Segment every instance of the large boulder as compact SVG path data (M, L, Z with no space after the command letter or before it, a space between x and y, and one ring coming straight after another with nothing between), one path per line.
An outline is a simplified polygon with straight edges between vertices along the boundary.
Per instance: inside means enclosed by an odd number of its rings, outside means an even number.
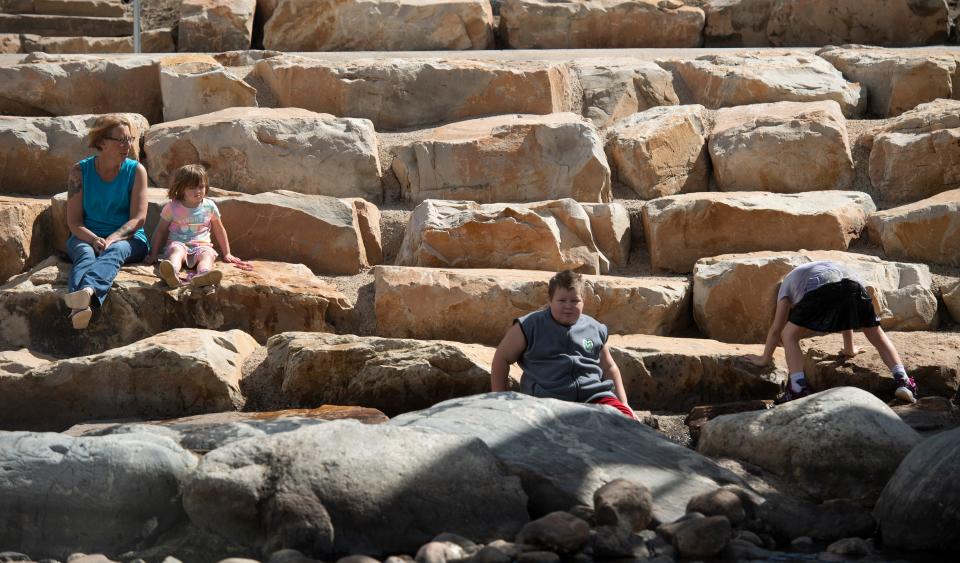
M224 67L211 57L206 56L186 57L171 57L160 62L160 82L163 101L164 121L172 121L213 112L233 107L257 107L256 90Z
M674 73L680 85L677 92L682 103L695 103L714 108L783 101L803 102L832 100L840 104L844 116L851 117L862 113L866 98L859 84L847 82L838 70L824 60L810 53L773 51L775 52L744 52L733 54L704 55L693 59L664 59L656 62Z
M450 532L481 542L512 536L527 522L526 499L518 478L509 475L484 443L477 439L385 425L363 425L354 421L336 421L285 433L235 442L206 454L184 489L183 505L193 523L242 544L254 546L265 554L284 548L297 549L311 557L329 560L335 553L363 553L381 556L390 553L412 553L441 532Z
M49 235L50 225L49 200L43 199L10 197L0 195L0 285L11 277L47 257L50 252Z
M18 64L0 65L0 115L59 116L127 112L143 115L150 123L162 122L162 103L157 58L145 56L110 58L78 55L62 56L40 56L32 54Z
M607 132L606 149L617 180L629 187L644 200L681 193L706 191L709 185L710 161L706 147L707 127L704 107L700 105L654 107L632 115L613 124Z
M698 260L693 270L693 314L699 328L708 337L727 342L764 343L775 310L778 284L793 268L816 260L830 260L844 265L859 275L864 283L876 290L881 325L887 330L934 330L939 323L937 300L930 271L927 265L885 261L873 256L833 251L803 251L799 252L763 252L723 255Z
M375 305L378 336L399 338L444 339L497 345L514 319L543 307L548 303L547 286L552 272L517 270L464 270L385 266L374 268L375 282ZM625 278L609 276L585 277L584 312L608 326L610 334L646 334L669 335L684 329L689 323L689 282L684 278Z
M838 361L838 351L842 349L842 337L838 334L815 337L802 340L801 345L804 352L806 377L813 388L819 390L846 385L858 387L885 399L891 398L897 386L890 369L886 367L878 352L871 346L863 335L858 333L855 337L855 342L864 352L856 356ZM897 350L906 370L915 379L921 396L933 395L952 398L960 386L960 335L954 333L932 332L886 332L887 336Z
M212 113L153 126L147 133L145 147L152 179L159 185L167 185L176 169L183 165L199 163L206 165L211 185L250 194L284 189L301 193L326 195L336 197L362 197L375 200L381 199L380 168L376 134L371 123L364 119L341 118L297 108L230 108Z
M770 410L723 415L708 422L702 427L698 445L698 452L715 457L731 457L757 465L796 484L801 490L818 500L849 498L868 506L876 502L881 490L908 452L921 441L921 437L905 423L883 402L868 392L850 387L841 387L819 393L778 406Z
M870 238L882 245L884 253L892 258L930 262L951 266L960 266L960 188L941 193L920 201L875 213L870 216L869 225Z
M87 146L87 133L100 115L83 114L60 117L26 117L0 116L0 194L52 195L66 188L68 176L73 165L84 158L97 152ZM150 124L140 114L124 114L125 118L133 125L131 133L135 138L131 156L135 158L139 143Z
M364 0L345 2L334 0L279 0L264 28L264 48L284 51L436 51L492 48L493 44L493 16L490 4L487 0L399 0L391 2Z
M717 186L720 191L762 191L788 193L849 188L854 178L854 167L848 139L846 121L838 104L833 100L813 102L781 102L720 109L710 135L709 151Z
M937 100L929 103L922 104L892 120L875 133L869 160L869 176L880 200L890 202L911 202L945 191L960 188L960 100Z
M949 26L948 7L944 0L879 0L872 2L864 2L860 0L776 0L771 7L767 30L771 43L776 46L815 46L854 43L889 46L910 46L942 43L946 41Z
M182 0L180 6L180 14L178 26L178 50L182 52L218 52L250 48L257 0Z
M822 191L793 194L777 194L762 192L696 193L669 196L652 200L643 207L643 224L653 269L689 273L698 259L722 254L774 250L845 250L851 241L859 235L866 225L867 216L876 209L868 194L849 191Z
M498 63L462 60L374 59L351 59L339 62L286 55L257 62L254 73L261 80L280 106L297 107L340 116L370 119L378 130L394 130L488 115L516 113L546 114L574 110L574 91L568 66L560 63L510 61Z
M668 440L659 433L608 408L547 399L540 399L514 393L495 393L447 401L427 410L402 415L390 421L390 425L479 438L486 443L501 462L520 478L529 498L530 513L535 516L580 505L593 506L593 494L600 487L618 477L645 485L653 496L653 515L659 522L671 522L684 514L688 501L699 494L713 490L726 483L739 483L739 479L707 458Z
M884 545L912 550L929 550L943 553L960 551L960 513L957 509L960 504L960 429L955 429L927 439L908 454L885 487L874 510L874 515L879 522L880 530Z
M72 328L61 296L66 292L71 264L51 258L43 262L29 272L15 277L0 287L0 348L25 348L64 356L93 354L132 343L152 335L179 327L205 328L217 330L241 329L263 343L271 335L293 330L333 332L332 323L352 308L345 296L331 284L316 277L304 265L273 262L252 262L253 270L245 271L227 265L221 266L224 281L211 293L185 287L171 291L156 275L155 268L141 265L125 266L118 275L104 305L86 330L79 332Z
M458 122L423 132L420 138L401 148L391 165L400 183L402 198L417 202L427 199L466 199L485 203L537 201L569 197L582 202L608 202L612 200L610 171L599 135L591 123L573 113L556 113L547 115L504 115Z
M221 332L198 329L174 329L101 354L54 361L35 368L24 374L0 374L0 426L9 429L36 430L62 430L80 421L142 417L165 418L240 409L245 401L240 391L241 364L258 346L253 338L239 330Z
M583 92L582 114L593 122L596 127L602 128L630 115L653 107L678 104L678 98L673 86L673 78L671 74L652 62L626 58L605 57L601 59L580 58L570 63Z
M767 25L771 7L777 0L704 0L698 4L705 13L704 41L706 46L717 47L763 47L771 44L767 36Z
M787 375L785 364L779 352L775 367L760 369L742 359L746 353L761 353L761 347L726 344L713 340L690 338L675 338L647 335L613 336L607 342L619 370L632 408L659 411L684 412L698 405L762 399L772 399L779 395Z
M444 341L428 341L297 332L287 332L268 339L265 359L255 367L248 366L241 387L248 398L247 409L268 410L299 407L306 408L324 404L360 404L378 409L390 416L428 407L447 399L485 392L490 389L490 370L494 349L485 346ZM513 367L513 378L519 379L519 368Z
M39 52L54 54L97 54L120 53L134 53L134 40L132 36L114 37L81 36L63 37L56 37L27 34L22 34L22 52L26 53ZM141 53L171 53L176 51L170 27L141 31Z
M473 268L504 268L557 271L572 269L589 274L608 273L611 260L606 256L593 232L591 217L582 205L571 199L563 199L527 204L480 204L469 202L426 200L415 209L409 221L396 263L401 266ZM606 204L623 208L620 204Z

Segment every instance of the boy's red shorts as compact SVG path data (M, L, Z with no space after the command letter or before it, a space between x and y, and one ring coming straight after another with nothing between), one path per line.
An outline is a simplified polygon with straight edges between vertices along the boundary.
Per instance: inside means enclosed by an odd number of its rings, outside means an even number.
M627 406L616 398L610 397L603 397L593 402L595 404L599 404L611 406L615 408L629 418L634 419L634 412Z

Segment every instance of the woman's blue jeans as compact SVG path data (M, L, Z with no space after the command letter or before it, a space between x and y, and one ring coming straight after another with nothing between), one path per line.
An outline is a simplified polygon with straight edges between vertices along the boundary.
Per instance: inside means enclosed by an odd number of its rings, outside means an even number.
M77 291L82 288L89 287L93 289L101 306L122 265L129 263L142 261L148 251L148 246L141 240L134 238L113 242L101 255L96 255L92 246L71 235L67 242L67 254L71 258L73 265L69 281L69 292Z

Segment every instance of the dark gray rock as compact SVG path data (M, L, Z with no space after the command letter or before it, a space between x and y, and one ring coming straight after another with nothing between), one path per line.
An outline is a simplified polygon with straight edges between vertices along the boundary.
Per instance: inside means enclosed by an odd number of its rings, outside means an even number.
M839 540L831 544L827 547L826 551L833 554L858 558L871 554L873 550L870 546L867 541L861 538L852 537Z
M584 547L590 536L590 528L587 522L566 512L556 511L526 524L517 536L517 542L541 547L560 553L574 553Z
M711 516L695 520L678 530L673 539L675 545L681 556L690 558L711 557L720 553L727 545L732 535L732 528L728 519L722 516Z
M687 506L688 512L698 512L706 516L725 516L734 527L746 518L746 514L739 496L732 491L724 489L719 489L699 495L691 499Z
M652 497L650 491L643 485L624 479L615 479L596 490L593 497L594 503L595 521L598 525L622 527L629 532L639 531L646 528L653 519L652 508Z
M848 499L834 499L820 504L779 496L769 500L759 507L758 516L781 541L788 542L796 538L806 536L822 542L830 542L847 537L857 536L866 537L872 535L876 525L873 516L860 505Z
M645 539L624 527L616 526L598 526L595 530L594 543L593 541L594 554L600 557L604 557L645 559L650 556Z

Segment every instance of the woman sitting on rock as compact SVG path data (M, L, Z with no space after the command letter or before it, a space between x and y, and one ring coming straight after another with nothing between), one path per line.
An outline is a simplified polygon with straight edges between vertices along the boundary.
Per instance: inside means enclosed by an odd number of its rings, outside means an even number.
M71 310L70 317L75 330L87 328L93 313L91 306L99 307L104 301L122 264L142 261L149 249L143 226L147 212L147 175L143 165L128 157L134 140L131 123L119 115L105 115L96 120L89 132L89 147L97 150L99 154L80 161L71 170L68 181L67 222L71 233L67 242L67 253L73 262L68 291L63 300Z

